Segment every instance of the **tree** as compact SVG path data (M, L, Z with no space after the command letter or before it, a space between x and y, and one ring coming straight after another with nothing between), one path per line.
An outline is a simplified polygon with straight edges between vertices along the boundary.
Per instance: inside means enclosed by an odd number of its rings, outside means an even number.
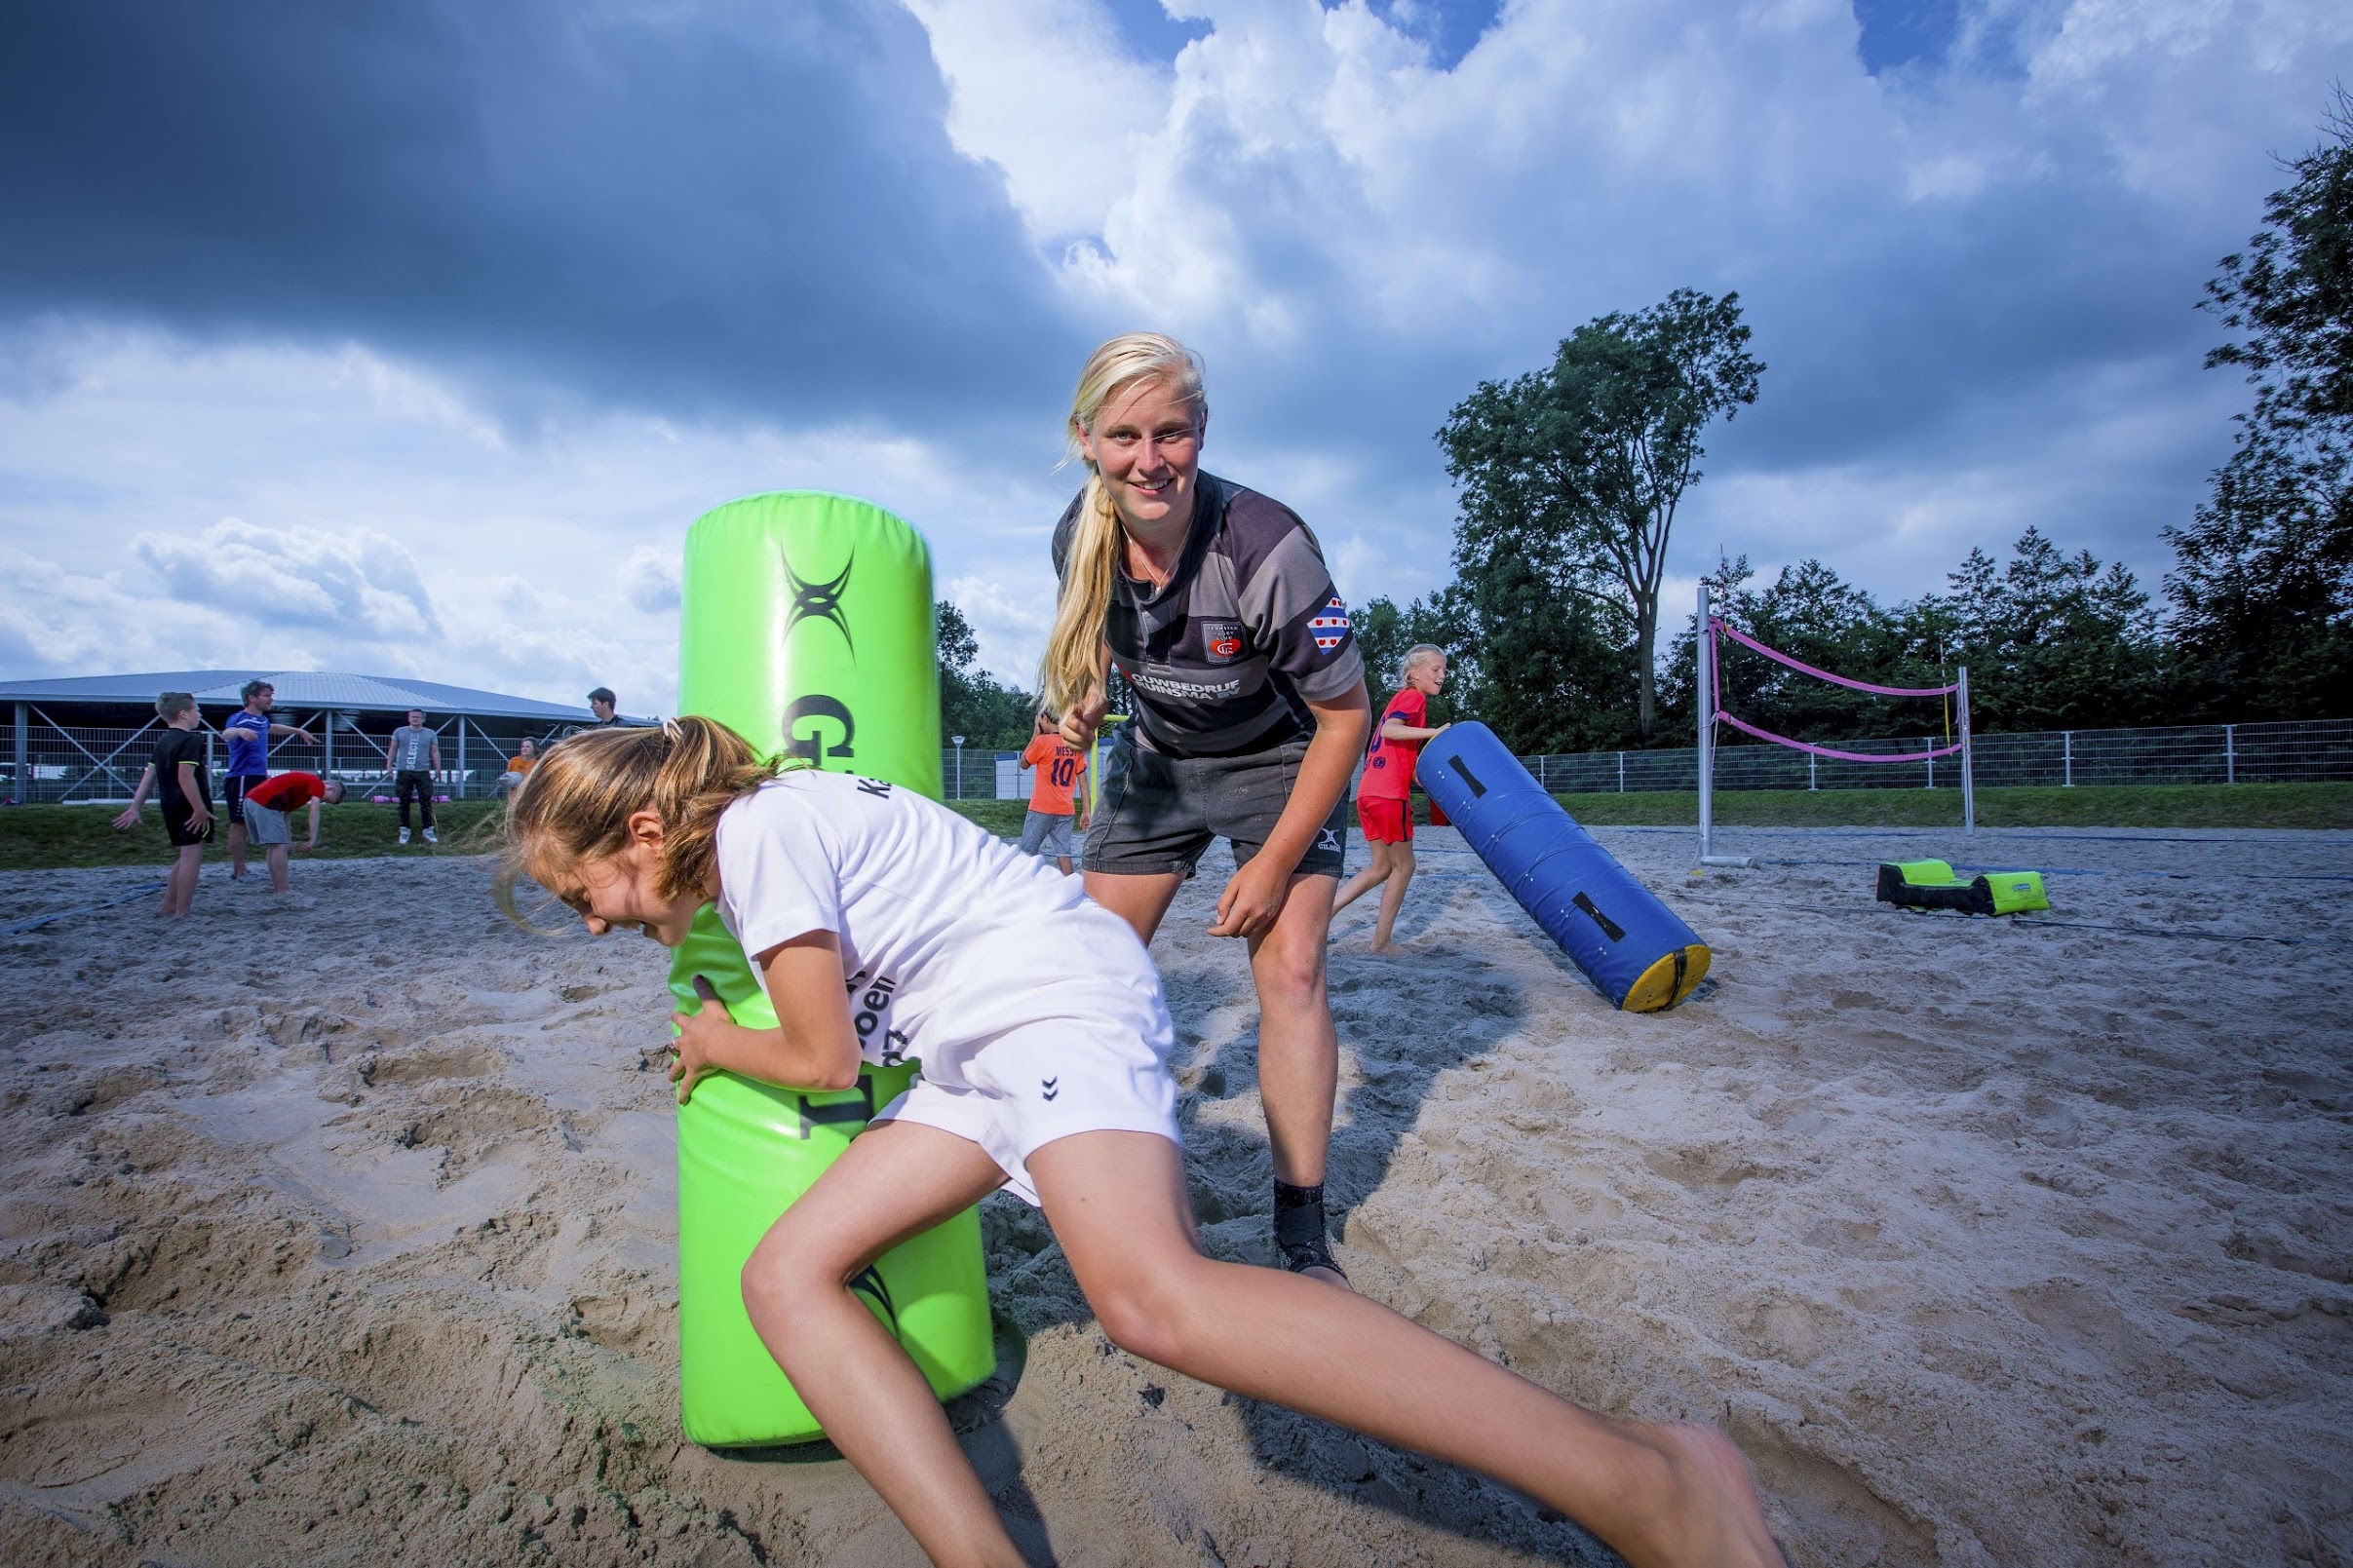
M2242 252L2224 256L2202 303L2241 337L2210 352L2206 364L2240 366L2257 391L2253 407L2241 415L2232 456L2214 474L2210 497L2188 527L2165 530L2178 561L2164 583L2195 693L2218 717L2313 717L2341 708L2353 678L2353 99L2339 87L2319 146L2286 167L2296 178L2265 203L2265 226Z
M957 607L945 599L936 604L943 743L960 733L970 746L990 749L1018 749L1025 746L1031 733L1032 697L1019 690L998 685L985 671L973 669L978 653L977 637Z
M1473 597L1483 636L1509 624L1523 655L1540 654L1553 665L1590 658L1596 640L1610 640L1624 618L1623 662L1631 665L1639 729L1647 738L1656 730L1658 598L1673 522L1682 495L1700 478L1701 435L1713 421L1755 401L1763 365L1749 354L1736 292L1717 298L1679 288L1662 303L1638 313L1600 316L1562 342L1552 367L1506 383L1485 382L1453 409L1438 436L1462 494L1456 540L1457 578ZM1489 672L1501 678L1504 668L1487 649Z

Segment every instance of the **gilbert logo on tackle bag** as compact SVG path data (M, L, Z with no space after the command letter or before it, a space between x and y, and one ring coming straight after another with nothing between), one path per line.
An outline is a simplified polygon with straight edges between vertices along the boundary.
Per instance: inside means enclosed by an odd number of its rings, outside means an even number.
M740 500L706 514L687 535L682 582L679 709L724 721L761 750L862 776L875 792L897 786L941 795L937 645L928 547L906 523L867 502L817 492L784 492ZM739 1273L758 1241L881 1107L906 1089L919 1065L911 1058L863 1067L856 1089L809 1094L714 1072L678 1110L680 1411L687 1438L711 1448L792 1443L824 1434L757 1338L742 1306ZM889 1251L853 1284L945 1398L980 1384L995 1367L977 1210L971 1210ZM743 951L708 905L671 966L670 987L683 1012L701 1006L694 978L705 976L737 1022L760 1028L777 1021ZM862 975L853 1000L867 1031L889 1028L886 983Z

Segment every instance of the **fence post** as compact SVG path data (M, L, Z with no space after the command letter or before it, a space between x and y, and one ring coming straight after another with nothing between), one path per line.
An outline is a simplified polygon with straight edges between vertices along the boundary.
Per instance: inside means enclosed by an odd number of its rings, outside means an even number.
M468 722L466 716L461 713L458 719L458 729L456 753L457 777L453 793L455 798L461 800L465 798L465 789L468 773L467 750L467 738Z
M14 769L12 777L16 799L20 803L30 803L33 798L29 755L29 704L21 702L15 704L14 724Z
M335 710L329 709L324 714L322 731L323 750L322 773L325 778L332 780L334 772L334 727L339 715Z
M2072 787L2071 763L2071 730L2063 731L2063 787Z
M1927 789L1934 789L1934 770L1935 758L1933 754L1935 743L1933 738L1923 738L1923 749L1931 753L1927 759Z
M1807 754L1808 769L1808 791L1817 791L1817 764L1818 760L1811 752Z
M1617 792L1626 792L1625 752L1621 750L1616 753L1617 769Z
M2235 724L2227 724L2223 726L2225 743L2226 784L2235 784Z

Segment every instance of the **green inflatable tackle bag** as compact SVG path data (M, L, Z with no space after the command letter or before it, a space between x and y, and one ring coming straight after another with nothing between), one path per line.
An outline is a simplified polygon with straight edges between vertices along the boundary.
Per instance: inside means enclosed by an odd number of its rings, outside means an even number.
M936 636L928 548L911 527L871 504L817 492L784 492L740 500L705 515L688 533L681 585L680 710L726 722L764 753L888 781L937 798L941 793ZM753 1331L741 1300L740 1270L764 1233L917 1072L913 1061L863 1068L857 1090L807 1094L718 1072L704 1078L678 1112L681 1417L688 1439L714 1448L811 1441L824 1434ZM977 1209L890 1250L852 1284L945 1398L979 1385L995 1367ZM773 1028L776 1019L743 951L708 905L671 966L670 987L682 1012L699 1008L693 978L704 976L740 1024Z

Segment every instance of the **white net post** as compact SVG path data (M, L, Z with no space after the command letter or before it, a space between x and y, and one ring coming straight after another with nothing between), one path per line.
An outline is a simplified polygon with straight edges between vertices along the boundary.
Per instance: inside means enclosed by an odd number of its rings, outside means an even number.
M1966 666L1960 666L1957 671L1957 698L1961 773L1961 785L1964 808L1964 829L1966 834L1974 835L1975 825L1973 768L1968 675Z
M1711 859L1712 811L1713 718L1716 706L1716 685L1710 619L1709 588L1703 579L1698 589L1695 650L1696 657L1697 762L1697 787L1702 864Z

